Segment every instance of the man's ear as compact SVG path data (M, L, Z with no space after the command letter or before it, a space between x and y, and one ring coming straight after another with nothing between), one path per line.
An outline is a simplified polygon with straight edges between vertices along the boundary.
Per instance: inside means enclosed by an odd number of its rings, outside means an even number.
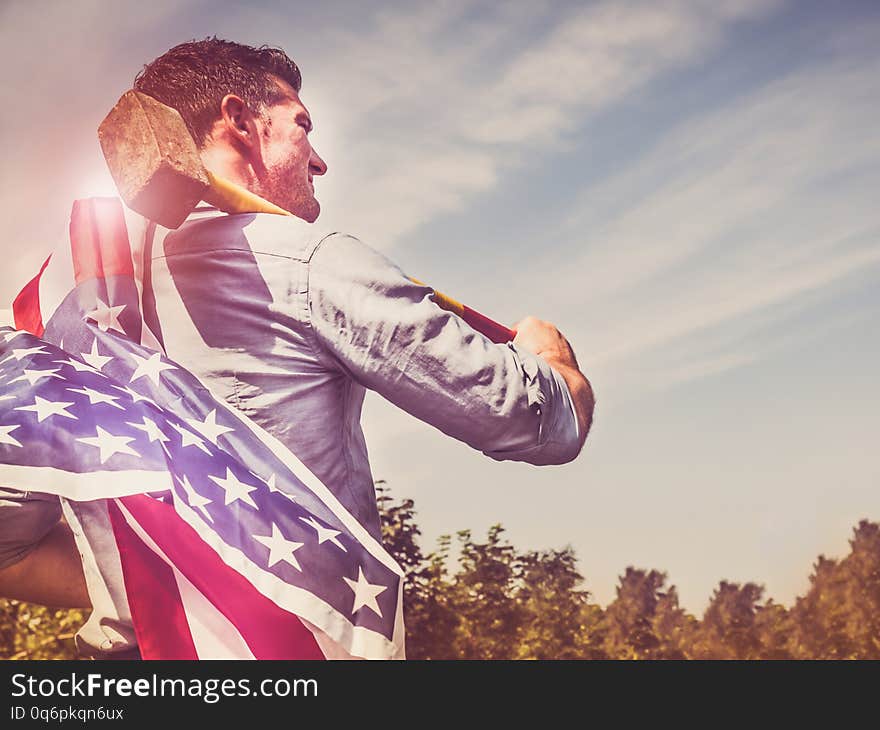
M249 151L259 144L258 131L253 113L246 104L238 95L228 94L221 100L221 118L227 134L236 142Z

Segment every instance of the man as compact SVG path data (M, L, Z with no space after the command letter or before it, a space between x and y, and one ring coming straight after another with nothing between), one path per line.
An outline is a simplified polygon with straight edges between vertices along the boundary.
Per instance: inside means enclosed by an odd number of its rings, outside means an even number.
M198 208L176 232L146 226L143 289L143 317L165 352L222 397L283 442L322 481L373 536L380 538L379 517L360 418L365 389L372 389L411 414L496 459L525 461L536 465L568 463L580 452L592 420L593 396L568 343L555 327L530 316L517 324L513 344L495 345L431 301L432 289L413 282L383 256L354 237L313 227L320 211L313 180L328 170L309 142L312 120L300 97L301 79L298 67L279 49L249 47L215 38L178 45L146 67L136 79L135 88L178 110L197 144L206 168L292 213L293 217L259 214L228 215L210 208ZM60 605L88 605L89 593L104 596L80 642L87 654L127 651L134 643L117 566L102 559L106 537L100 517L71 525L85 551L87 592L67 530L58 524L57 500L0 493L0 523L9 525L12 512L23 514L0 559L0 594Z

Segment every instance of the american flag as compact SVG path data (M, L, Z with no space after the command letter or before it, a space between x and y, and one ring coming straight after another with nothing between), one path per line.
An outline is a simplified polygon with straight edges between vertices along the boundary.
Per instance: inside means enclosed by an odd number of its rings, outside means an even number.
M105 499L124 579L126 596L143 658L259 658L286 659L334 657L403 658L402 571L380 544L351 516L332 494L282 443L212 393L192 374L163 354L144 321L137 246L130 246L123 207L116 199L93 199L75 202L69 236L74 287L65 294L49 293L42 271L14 301L15 328L0 328L0 482L6 487L57 494L71 506Z

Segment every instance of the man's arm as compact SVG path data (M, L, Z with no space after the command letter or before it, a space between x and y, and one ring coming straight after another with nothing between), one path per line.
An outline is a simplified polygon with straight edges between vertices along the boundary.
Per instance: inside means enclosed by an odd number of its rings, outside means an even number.
M80 555L69 527L64 521L57 523L42 539L37 545L20 560L0 569L0 596L59 608L90 608L91 604L86 586Z
M432 289L410 281L401 270L372 248L349 236L337 234L325 238L315 251L310 262L308 305L318 356L330 367L344 372L365 387L375 391L409 413L498 460L514 460L543 465L564 463L576 457L585 438L590 415L583 383L562 355L544 347L547 357L538 357L523 344L495 345L456 316L439 308L431 301ZM549 363L556 356L556 369Z

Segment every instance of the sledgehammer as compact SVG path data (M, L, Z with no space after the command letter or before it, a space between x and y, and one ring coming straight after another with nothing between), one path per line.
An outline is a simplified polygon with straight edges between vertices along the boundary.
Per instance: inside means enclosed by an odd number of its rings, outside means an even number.
M166 228L177 229L201 200L229 213L262 212L284 215L292 214L242 187L213 174L204 167L198 150L180 114L174 109L141 92L129 90L121 98L99 126L98 136L107 164L121 196L129 208ZM515 332L441 293L435 291L432 299L441 307L455 313L494 342L501 343L513 340Z

